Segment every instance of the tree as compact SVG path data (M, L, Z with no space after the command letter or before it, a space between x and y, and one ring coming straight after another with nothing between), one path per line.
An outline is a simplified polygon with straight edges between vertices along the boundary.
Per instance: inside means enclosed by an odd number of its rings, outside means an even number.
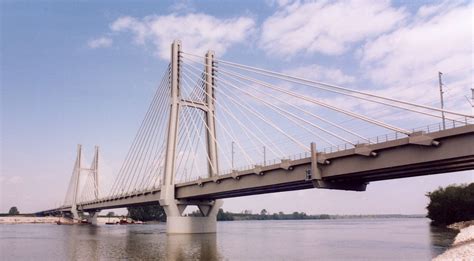
M446 225L461 221L466 221L474 219L474 183L467 185L451 185L444 188L440 188L425 195L431 200L427 207L428 213L427 217L431 219L435 225Z
M219 221L230 221L234 220L234 216L233 218L232 213L226 212L221 208L218 210L217 219Z
M266 209L262 209L258 218L260 220L264 220L268 218L267 215L268 213Z
M109 217L114 217L115 215L115 213L113 212L108 212L106 216Z
M20 213L17 208L18 207L15 206L11 207L8 213L10 215L19 215Z
M129 207L127 208L129 217L135 220L146 221L160 221L165 222L166 220L166 214L163 208L163 207L158 204L157 205L139 206Z

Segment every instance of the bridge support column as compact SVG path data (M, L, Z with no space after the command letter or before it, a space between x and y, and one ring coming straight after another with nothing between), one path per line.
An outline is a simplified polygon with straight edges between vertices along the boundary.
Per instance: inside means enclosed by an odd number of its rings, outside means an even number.
M163 206L167 216L167 234L187 234L210 233L216 233L217 227L217 214L219 209L222 205L224 201L220 200L201 202L181 202L177 200L174 203ZM183 213L187 205L197 205L202 215L203 216L183 216Z
M215 233L216 229L217 213L222 204L222 200L210 201L181 201L175 199L175 177L176 167L175 163L177 150L177 142L179 123L179 115L181 98L180 93L180 55L181 43L178 41L174 41L171 48L171 66L170 115L168 125L168 133L165 162L159 202L164 209L167 215L167 234L174 234L207 233ZM212 74L213 70L212 65L214 53L209 52L206 56L206 84L205 89L207 93L206 100L207 111L206 115L207 123L209 129L207 133L208 149L208 156L212 160L209 169L209 176L212 177L218 174L217 157L216 136L214 122L213 84L208 84L213 82ZM198 217L182 216L187 205L196 205L200 210L202 216Z
M100 211L95 211L97 212L89 212L89 216L87 218L88 223L93 225L97 225L97 223L98 215Z

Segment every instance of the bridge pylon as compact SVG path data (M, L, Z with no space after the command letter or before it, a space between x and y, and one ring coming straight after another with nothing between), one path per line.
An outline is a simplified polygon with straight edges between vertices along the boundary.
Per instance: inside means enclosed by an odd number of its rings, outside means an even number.
M84 193L79 187L84 184L83 175L80 173L83 171L87 171L90 179L91 177L93 182L89 183L91 187L90 190L95 200L99 199L99 176L98 178L99 170L99 147L95 145L95 150L93 159L90 168L84 168L82 165L82 145L78 144L77 147L76 161L75 162L68 190L66 194L66 198L63 206L68 206L72 207L70 211L74 220L81 220L83 215L82 214L82 210L81 203L85 199L81 198L80 192ZM90 213L89 217L97 217L96 212Z
M82 158L82 145L78 144L77 148L77 152L76 159L73 171L72 180L73 187L71 188L73 189L72 194L73 192L72 197L71 212L75 220L80 220L80 217L77 209L78 197L80 181L81 164Z
M179 113L182 100L180 93L180 62L181 42L176 40L172 43L171 50L171 79L170 116L168 124L168 136L166 148L165 166L164 176L162 180L160 197L159 202L164 209L167 215L167 233L172 234L205 233L215 233L217 225L216 223L218 209L223 205L222 200L209 200L199 201L177 200L175 196L176 152L177 140L179 124ZM218 172L214 106L214 87L212 76L206 78L206 84L203 86L207 94L206 99L206 119L208 128L207 133L207 152L210 159L209 168L209 177L215 176ZM213 65L214 53L210 51L206 54L205 65L205 75L209 75L214 72ZM188 205L196 205L199 209L202 215L197 217L183 216L184 211Z

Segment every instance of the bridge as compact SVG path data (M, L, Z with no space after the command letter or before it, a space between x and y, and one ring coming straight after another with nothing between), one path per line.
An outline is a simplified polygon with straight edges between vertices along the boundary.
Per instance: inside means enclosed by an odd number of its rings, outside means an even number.
M171 60L124 161L109 191L102 196L99 189L99 150L96 146L92 164L89 168L82 167L82 149L79 144L76 160L64 203L61 207L37 212L41 215L68 213L78 220L86 212L91 223L95 223L100 210L160 203L167 215L167 233L211 233L216 231L216 214L224 198L316 188L341 190L364 191L370 182L474 169L474 117L471 115L330 84L241 64L215 58L215 54L211 51L202 56L181 51L181 42L174 41L171 50ZM436 119L435 124L414 128L405 127L420 119ZM186 207L191 205L197 206L203 216L193 217L184 214ZM371 139L362 132L379 134ZM349 126L357 122L359 130ZM339 99L344 104L333 104Z

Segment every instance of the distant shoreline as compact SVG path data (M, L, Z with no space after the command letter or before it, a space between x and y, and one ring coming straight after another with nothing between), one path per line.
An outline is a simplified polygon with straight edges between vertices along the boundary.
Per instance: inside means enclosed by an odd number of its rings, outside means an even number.
M63 217L56 217L52 216L42 217L37 217L33 215L16 215L14 216L0 216L0 224L57 224L58 221L63 224L72 224L73 222L71 219ZM121 218L117 217L103 217L102 216L98 217L98 224L104 224L107 222L119 222Z
M347 219L370 218L424 218L427 216L423 214L370 214L348 215L333 215L327 214L309 215L303 212L295 212L288 214L281 212L270 214L266 210L262 210L260 214L254 214L246 211L238 213L219 211L217 218L218 221L246 220L308 220L331 219ZM192 212L191 216L194 214Z
M352 219L369 219L400 218L427 218L423 215L399 215L395 214L385 215L331 215L327 218L317 218L317 216L307 216L304 218L290 218L290 217L282 219L263 218L259 218L257 214L252 215L248 215L242 214L241 216L236 218L232 220L217 220L220 221L253 221L276 220L286 221L295 220L319 220ZM63 223L68 223L70 220L66 218L62 217L46 216L48 217L39 217L29 214L25 214L21 215L16 215L12 216L6 215L0 215L0 224L56 224L59 220ZM113 222L118 221L123 217L119 216L111 217L103 216L99 216L98 221L99 224L104 224L107 222ZM158 224L154 221L148 222L146 223L150 224Z

